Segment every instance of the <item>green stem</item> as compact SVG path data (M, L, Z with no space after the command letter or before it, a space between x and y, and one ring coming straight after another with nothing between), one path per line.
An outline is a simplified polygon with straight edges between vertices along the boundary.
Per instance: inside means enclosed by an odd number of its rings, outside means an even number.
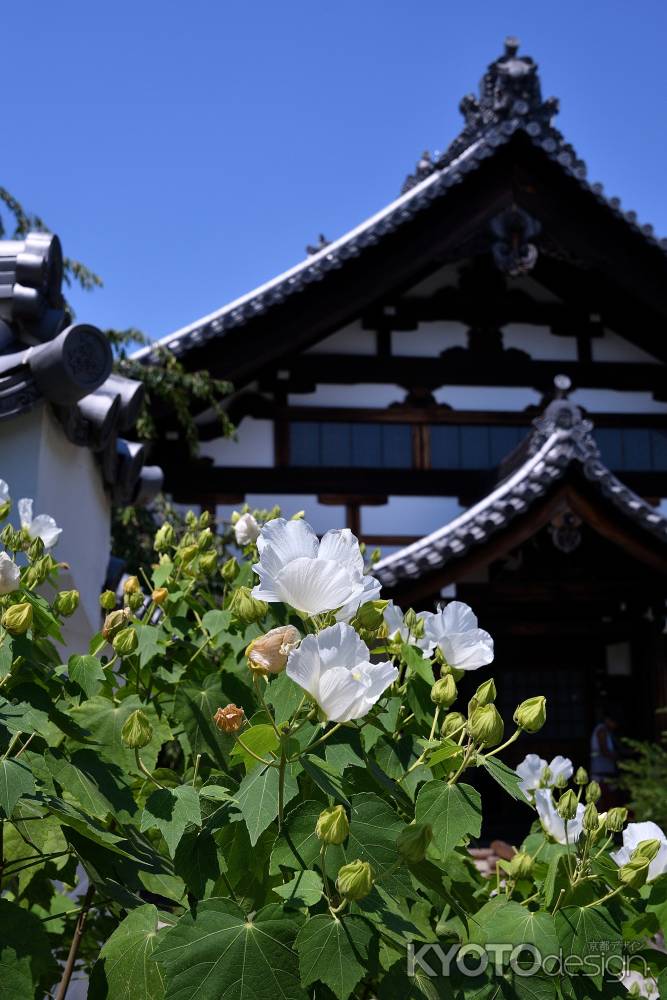
M283 823L284 797L284 793L285 775L287 760L284 749L282 747L279 768L278 802L278 831L281 832Z
M348 899L343 899L342 903L338 907L334 908L330 907L330 911L333 916L336 917L343 912L346 907L348 903Z
M141 759L139 754L139 750L135 748L135 757L138 768L148 779L160 789L166 788L159 782L154 777Z
M1 760L5 760L8 756L13 748L20 738L22 734L21 732L16 732L12 738L5 752L0 759Z
M624 889L624 885L622 884L615 889L611 891L604 896L599 899L592 902L592 903L587 904L582 908L591 908L600 905L620 893Z
M486 759L494 756L509 746L518 739L521 734L522 730L518 728L511 737L507 741L488 753L484 755L484 759Z
M440 706L436 705L431 728L429 736L429 742L433 740L437 724L440 711Z
M307 753L327 740L345 724L340 722L332 727L329 731L309 745L302 751L293 758L289 758L291 762L301 755Z
M235 735L235 739L247 754L259 762L266 766L271 766L275 767L279 765L274 761L268 761L263 758L250 749L236 733Z
M199 767L201 759L202 754L197 754L195 761L193 778L192 781L192 786L195 787Z
M255 690L263 709L269 718L271 724L279 740L281 739L281 734L277 727L273 716L266 703L260 688L261 680L260 676L255 671L253 678Z
M325 864L327 844L323 842L320 852L320 866L321 868L325 893L330 906L331 906L331 894Z
M474 752L474 744L470 743L466 749L463 760L458 770L448 782L448 785L454 785L466 767L470 759Z

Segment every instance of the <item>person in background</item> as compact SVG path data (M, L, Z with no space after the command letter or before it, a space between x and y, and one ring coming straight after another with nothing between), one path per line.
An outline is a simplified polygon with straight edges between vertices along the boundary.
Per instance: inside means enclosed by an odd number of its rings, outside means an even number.
M605 707L601 712L601 719L592 731L590 749L590 778L599 783L602 793L600 800L597 804L599 811L605 811L618 804L618 794L615 783L618 773L618 760L619 754L614 734L618 727L618 723L609 709Z

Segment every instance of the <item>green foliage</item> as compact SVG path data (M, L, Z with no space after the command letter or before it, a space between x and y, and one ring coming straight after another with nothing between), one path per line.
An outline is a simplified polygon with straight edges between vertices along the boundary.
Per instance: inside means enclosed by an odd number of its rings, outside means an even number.
M624 743L631 753L631 757L621 760L619 764L620 776L619 784L629 798L628 805L632 812L644 819L653 821L664 828L667 827L667 749L664 743L635 741L625 739Z
M25 636L0 632L0 1000L54 995L71 942L76 941L78 968L90 976L90 1000L354 1000L416 998L571 1000L618 995L602 976L575 970L556 978L541 969L527 978L510 956L526 947L583 961L605 941L638 943L667 930L667 873L638 890L622 883L602 823L565 843L555 842L536 821L515 863L505 862L491 878L479 874L467 850L480 835L484 804L474 783L483 769L507 792L507 809L531 809L514 773L473 724L474 702L441 737L443 704L433 704L429 694L438 659L411 643L388 640L377 627L369 638L372 660L396 665L383 695L342 722L329 722L287 669L273 676L254 673L245 655L250 642L273 628L290 625L312 641L332 622L333 612L307 617L278 602L266 604L261 621L249 624L238 615L237 588L252 587L256 543L246 544L234 579L222 574L224 542L208 533L205 521L189 514L180 525L159 532L153 553L122 603L87 648L63 656L55 561L50 571L52 602L31 592L29 542L19 588L0 598L0 610L29 601L35 613ZM481 973L468 977L457 968L410 966L410 948L470 946L487 950L499 942L508 949ZM665 962L658 951L641 947L649 973L658 978ZM129 630L137 639L118 651L112 640ZM493 698L494 685L486 684L479 697ZM260 525L277 514L258 511Z

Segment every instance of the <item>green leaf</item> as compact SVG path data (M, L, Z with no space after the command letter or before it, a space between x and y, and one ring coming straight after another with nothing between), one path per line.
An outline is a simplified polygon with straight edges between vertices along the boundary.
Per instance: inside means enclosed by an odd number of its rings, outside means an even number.
M216 609L210 610L202 617L202 624L207 633L211 636L213 647L217 646L221 643L214 641L229 629L231 621L231 611Z
M265 759L270 759L270 753L279 750L279 741L273 726L268 724L260 724L244 730L242 736L243 744L256 754ZM253 757L237 741L229 754L233 758L241 758L248 772L262 765Z
M89 816L75 806L55 797L49 797L44 800L50 811L62 824L75 830L84 837L109 850L127 857L132 857L125 849L118 846L123 838L109 831L94 818Z
M274 887L273 891L287 902L295 906L313 906L321 899L323 891L323 883L319 875L313 871L299 871L290 882Z
M304 770L312 779L328 796L341 802L349 807L350 803L343 791L342 777L336 768L321 758L307 754L300 758L300 762Z
M529 807L524 794L519 787L520 779L516 772L496 757L483 759L483 765L488 772L501 787L514 799L523 803Z
M563 853L554 855L549 862L546 875L543 886L543 892L546 907L551 910L561 894L561 889L566 891L570 888L571 880L568 868L567 853L564 851Z
M59 971L51 953L51 946L43 923L34 913L6 899L0 899L0 994L5 1000L33 1000L36 985L42 977L56 976ZM9 989L13 979L19 989L24 989L26 980L26 962L34 985L31 992L12 994ZM4 979L5 967L9 969L8 979Z
M479 836L481 829L481 800L478 792L473 788L465 784L448 785L441 781L436 780L425 783L420 790L416 801L415 818L419 823L427 822L432 825L434 836L434 845L443 857L447 854L465 838Z
M556 930L565 955L571 954L583 958L605 951L609 954L620 952L623 946L621 928L609 909L603 907L569 906L557 911L555 918ZM599 981L600 977L592 977Z
M275 713L275 721L279 725L289 720L303 699L303 690L283 672L270 683L265 698L268 704L272 705Z
M184 680L177 685L174 706L174 716L183 723L187 743L194 758L198 753L205 754L218 766L225 769L225 761L221 734L213 722L213 718L218 708L232 701L238 704L243 703L238 691L239 683L236 679L237 691L235 695L230 697L227 689L235 679L218 674L209 674L200 683L193 680Z
M103 819L110 813L124 812L131 816L137 809L126 776L115 765L104 762L91 750L83 748L74 751L69 761L60 750L53 749L48 751L43 759L48 771L61 787L63 799L80 807L89 814L99 819Z
M34 1000L35 988L30 967L30 958L26 955L19 958L12 947L3 947L0 951L0 1000Z
M552 915L542 911L531 911L516 901L506 901L503 905L496 908L485 923L485 932L488 941L518 946L525 944L533 945L543 956L557 954L559 949L559 941Z
M299 983L297 956L293 949L297 926L279 905L264 907L250 920L239 906L228 899L216 898L200 902L195 913L187 913L161 937L153 955L166 972L165 1000L247 1000L307 1000L307 995Z
M77 655L70 656L68 663L68 674L71 680L81 688L88 698L95 696L106 681L106 676L102 665L95 655Z
M86 746L93 747L104 759L118 764L124 773L136 773L135 753L123 744L121 737L122 728L129 715L139 708L146 714L153 730L153 736L150 743L141 750L141 758L150 770L154 769L162 744L173 737L166 719L158 717L154 707L149 703L142 703L137 695L129 695L117 704L99 695L89 699L79 706L71 709L71 716L75 722L90 733L90 743Z
M164 980L160 968L152 957L158 941L158 911L154 905L143 905L130 912L106 941L94 966L87 995L89 1000L161 1000L164 996Z
M278 874L283 867L295 870L310 868L319 856L321 845L315 834L316 822L324 807L323 803L309 800L300 803L287 816L281 832L275 840L271 855L270 874Z
M220 875L221 869L216 844L210 831L206 829L199 830L193 829L185 832L178 845L174 859L174 867L176 874L182 878L190 892L200 899L212 891L212 887Z
M19 761L11 759L0 760L0 809L6 818L11 818L15 805L22 796L35 793L35 784L33 776L29 768Z
M162 628L154 625L135 623L135 629L137 634L138 640L137 654L139 658L140 668L145 667L155 656L164 655L164 643L165 637L163 633Z
M363 977L369 973L369 954L375 931L363 917L346 915L342 920L327 914L319 914L310 918L300 930L296 941L302 983L306 986L319 980L331 989L339 1000L346 1000Z
M256 843L260 835L278 815L279 797L279 772L277 767L265 766L260 765L245 776L239 787L236 798L238 806L246 823L252 846ZM298 784L288 768L285 774L284 797L284 804L288 803L298 792Z
M0 647L0 680L4 679L10 671L13 663L13 652L12 641L7 633Z
M202 820L198 792L190 785L182 785L173 789L157 789L151 794L146 802L142 816L140 830L144 831L153 828L160 830L168 848L170 856L174 857L178 845L187 825L191 823L201 827Z

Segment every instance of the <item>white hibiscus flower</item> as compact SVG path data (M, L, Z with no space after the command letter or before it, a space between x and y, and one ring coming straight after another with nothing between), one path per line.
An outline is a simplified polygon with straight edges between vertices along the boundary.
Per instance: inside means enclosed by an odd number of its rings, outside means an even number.
M438 646L449 666L462 670L473 670L491 663L494 657L494 646L492 637L484 630L479 628L477 618L469 606L459 601L452 601L425 621L425 637L428 641L429 652Z
M532 802L534 791L539 788L551 788L558 784L560 778L568 780L572 777L574 768L571 760L560 755L556 756L550 763L535 754L528 754L516 768L517 773L521 779L520 787L527 799Z
M314 635L307 635L289 655L286 674L316 701L328 721L343 722L364 717L398 676L398 672L391 662L371 663L369 649L353 628L343 623L338 623Z
M312 615L340 609L360 601L366 585L363 570L363 560L357 540L348 529L328 531L319 542L311 526L301 519L288 521L277 517L264 525L257 541L260 559L253 567L261 582L253 589L253 597L269 602L285 602L297 610Z
M649 821L637 823L629 823L623 832L623 846L616 851L611 853L611 857L620 867L628 862L633 852L642 841L657 839L661 845L657 855L649 864L648 882L653 880L667 871L667 836L656 823Z
M404 614L401 608L391 600L384 612L384 617L388 630L388 638L393 639L399 638L404 642L410 642L425 650L429 645L429 641L426 636L416 639L405 624L404 619ZM428 619L434 617L432 612L422 611L417 613L417 620L423 620L425 624Z
M0 595L8 594L18 589L20 582L20 569L5 551L0 552Z
M33 499L23 498L18 501L18 510L22 528L25 528L32 539L41 538L46 549L50 549L55 546L62 532L53 517L47 514L33 515Z
M245 513L239 517L233 527L236 543L241 547L253 542L257 539L260 533L260 528L258 523L254 516L250 513Z
M585 808L582 802L578 803L575 817L567 822L567 837L566 833L566 823L558 814L551 790L538 788L535 792L535 805L544 831L558 843L571 845L575 843L583 831L583 817Z
M381 582L368 574L363 577L363 589L362 593L344 606L335 615L337 621L349 623L356 614L361 606L367 602L376 600L380 598L381 588Z

